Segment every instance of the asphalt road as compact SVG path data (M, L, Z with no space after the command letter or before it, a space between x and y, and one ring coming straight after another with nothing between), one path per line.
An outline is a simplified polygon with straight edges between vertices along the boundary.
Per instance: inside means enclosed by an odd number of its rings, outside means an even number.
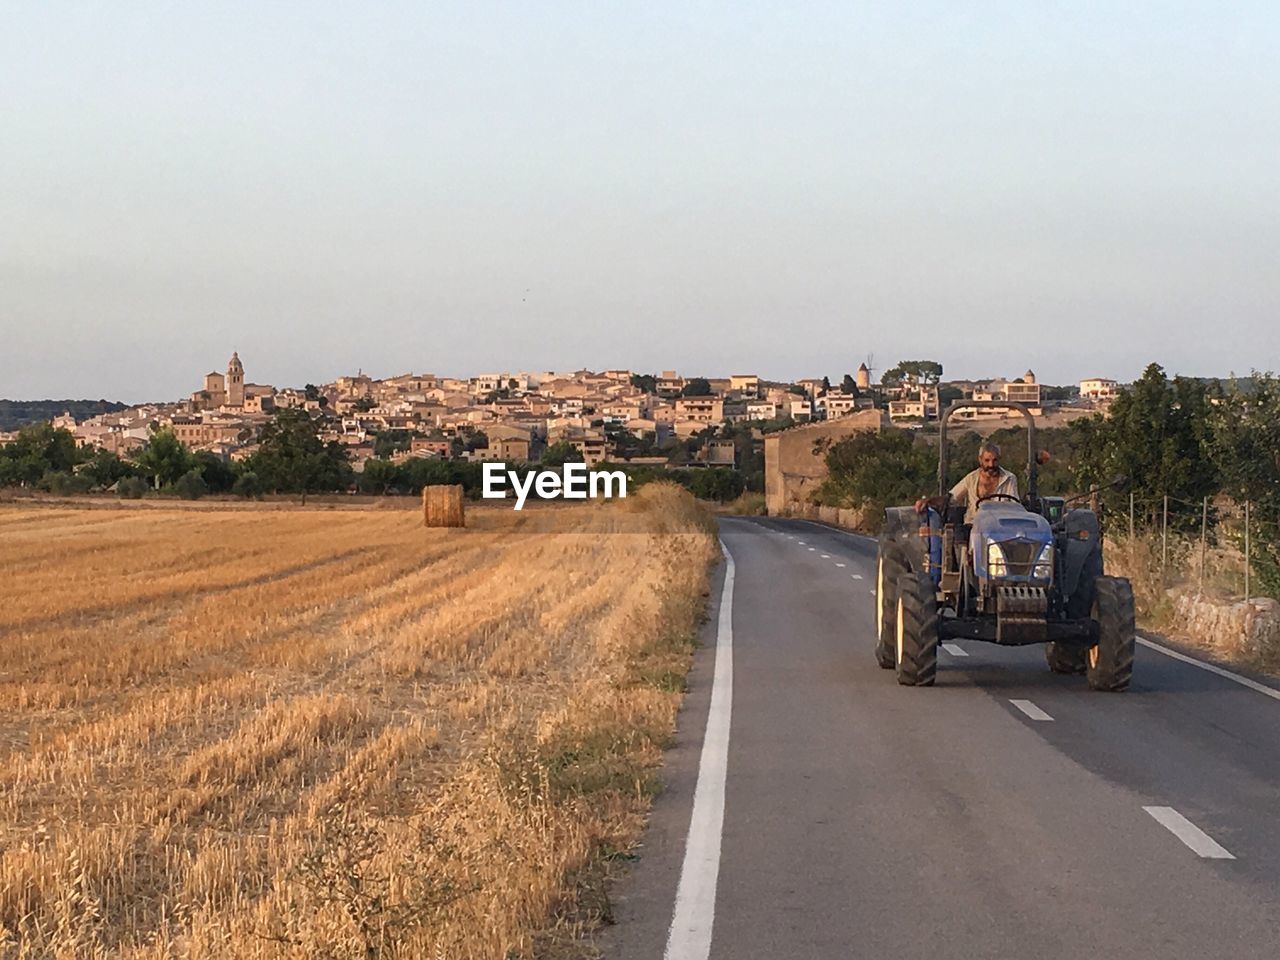
M1142 646L1129 693L1091 693L1082 678L1051 675L1039 647L1007 649L970 641L941 654L935 688L904 688L873 657L874 542L802 521L725 519L720 534L732 560L732 603L722 612L725 564L666 770L667 789L657 802L636 865L615 891L615 924L600 944L608 960L788 960L795 958L1266 958L1280 957L1280 699Z

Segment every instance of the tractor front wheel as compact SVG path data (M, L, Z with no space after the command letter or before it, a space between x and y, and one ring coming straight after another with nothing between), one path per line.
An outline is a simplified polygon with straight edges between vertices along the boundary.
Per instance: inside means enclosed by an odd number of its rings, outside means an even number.
M900 549L890 541L882 539L879 544L877 559L876 590L876 660L883 669L892 669L896 666L895 647L897 604L896 586L899 578L908 571Z
M916 686L927 686L935 684L939 638L939 620L935 586L927 573L904 573L897 581L897 599L895 649L898 682L903 685Z
M1119 692L1128 688L1132 678L1136 645L1134 600L1131 586L1128 579L1106 576L1096 578L1092 617L1096 621L1098 632L1098 643L1087 651L1086 674L1089 685L1093 690Z

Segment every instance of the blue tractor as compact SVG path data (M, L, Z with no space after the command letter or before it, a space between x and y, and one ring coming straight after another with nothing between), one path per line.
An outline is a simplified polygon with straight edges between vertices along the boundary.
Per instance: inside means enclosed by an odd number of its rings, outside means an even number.
M913 506L888 508L878 546L876 595L877 663L896 672L899 684L925 687L935 682L939 643L948 640L980 640L1008 646L1044 644L1049 668L1061 674L1085 674L1091 689L1123 692L1131 682L1135 649L1134 595L1127 579L1104 575L1102 538L1096 510L1072 507L1064 498L1038 496L1034 417L1023 404L1000 401L958 401L950 406L940 421L939 495L922 514ZM1027 492L1022 498L1000 493L980 499L972 524L964 523L965 506L950 504L947 464L947 424L959 410L991 407L1018 411L1026 421L1028 432Z

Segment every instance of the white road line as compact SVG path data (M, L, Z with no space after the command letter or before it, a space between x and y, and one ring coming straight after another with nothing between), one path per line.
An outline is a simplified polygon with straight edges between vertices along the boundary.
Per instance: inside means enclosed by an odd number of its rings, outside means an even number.
M1274 699L1280 700L1280 690L1271 687L1212 664L1199 660L1158 644L1139 636L1135 638L1138 643L1172 658L1189 664L1227 679Z
M806 542L801 540L797 540L798 545L806 545Z
M826 554L820 554L821 558L826 559L830 559L830 555Z
M1021 699L1011 699L1010 703L1031 719L1038 721L1053 721L1052 717L1029 700Z
M672 922L664 955L665 960L707 960L711 947L724 815L733 679L732 613L735 564L727 546L720 542L727 563L720 601L715 661L710 703L684 859L678 884Z
M953 656L960 657L966 657L970 655L964 649L953 643L943 643L941 646L945 651Z
M1214 859L1236 859L1233 855L1196 826L1174 808L1165 806L1146 806L1142 808L1158 822L1165 827L1200 857Z
M863 575L855 573L851 575L852 579L857 580L863 580Z
M808 550L811 552L815 552L816 550L816 548L811 546L812 547L808 547Z
M844 563L836 562L835 565L839 568L843 568L847 565Z

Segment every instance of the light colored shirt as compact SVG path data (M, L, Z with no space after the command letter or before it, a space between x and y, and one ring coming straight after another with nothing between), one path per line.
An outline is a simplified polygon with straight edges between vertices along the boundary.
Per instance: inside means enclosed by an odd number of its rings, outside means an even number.
M980 468L972 471L960 480L950 491L953 505L965 504L966 508L964 521L967 525L972 523L978 509L979 483L982 472ZM1018 497L1017 480L1015 474L1001 467L1001 478L992 493L1005 494Z

